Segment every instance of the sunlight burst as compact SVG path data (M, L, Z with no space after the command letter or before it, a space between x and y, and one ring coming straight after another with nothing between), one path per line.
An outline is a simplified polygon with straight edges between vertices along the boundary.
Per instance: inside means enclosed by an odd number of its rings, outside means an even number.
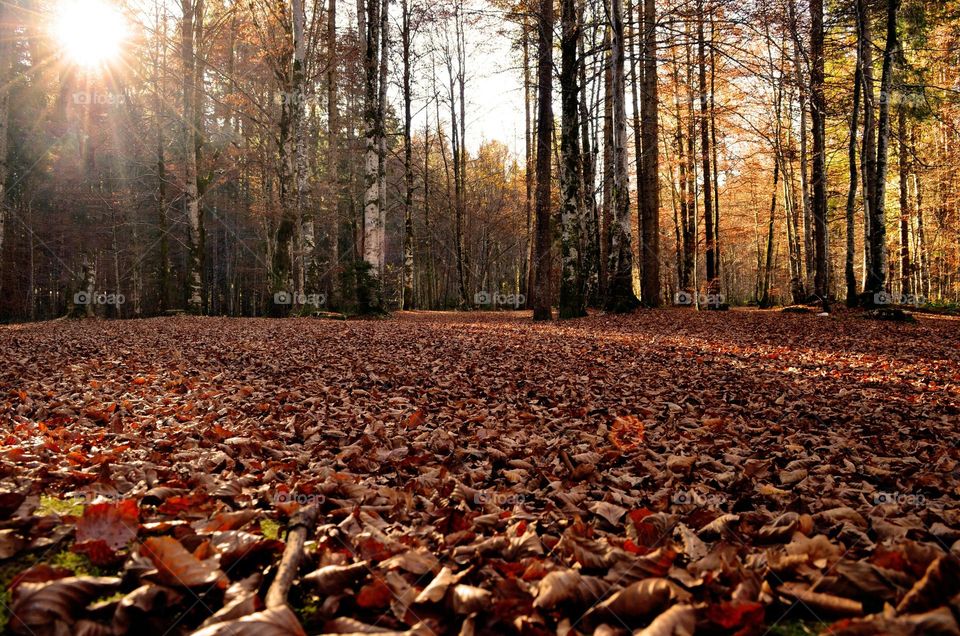
M117 58L128 35L128 26L124 17L114 5L103 0L61 0L55 16L53 26L53 32L67 60L84 67L93 68L107 63Z

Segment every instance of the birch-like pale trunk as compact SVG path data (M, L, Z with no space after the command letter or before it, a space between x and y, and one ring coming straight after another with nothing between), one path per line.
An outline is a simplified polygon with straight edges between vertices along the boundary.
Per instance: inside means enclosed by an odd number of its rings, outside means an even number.
M292 0L292 17L294 53L292 75L293 94L297 97L294 101L294 110L293 127L295 138L295 154L294 167L296 182L295 204L299 226L298 264L297 268L298 284L298 291L314 293L316 270L316 243L312 185L310 177L311 171L308 150L308 129L306 115L307 88L305 73L309 62L307 58L306 17L304 0Z
M612 218L610 224L609 282L607 292L607 309L616 312L630 312L640 305L633 288L633 255L627 155L627 131L625 93L625 62L624 31L621 0L610 0L609 13L610 17L611 71L612 142L611 151L612 177L611 188Z
M181 56L183 68L184 180L184 202L188 224L189 253L187 277L188 293L188 310L197 315L203 312L203 285L202 278L204 258L203 221L200 205L198 184L196 112L195 111L197 86L194 33L194 0L180 0L183 15L181 26Z
M575 0L561 0L561 70L560 74L561 94L560 184L561 202L561 274L559 315L560 319L580 317L586 315L586 298L583 274L583 262L581 250L581 231L583 224L584 209L581 188L581 158L580 147L578 63L577 54L581 31L578 12Z
M365 51L365 96L364 121L366 128L365 139L363 239L362 251L363 259L367 266L371 289L364 290L358 285L362 312L380 309L381 285L381 273L384 267L383 245L381 241L382 227L380 178L382 125L379 100L380 92L380 0L367 0L365 22L366 30L364 39Z
M414 261L413 210L413 197L412 132L411 44L409 0L401 0L402 20L401 38L403 66L402 73L404 112L404 221L402 287L401 305L403 309L412 309L415 305L414 280Z

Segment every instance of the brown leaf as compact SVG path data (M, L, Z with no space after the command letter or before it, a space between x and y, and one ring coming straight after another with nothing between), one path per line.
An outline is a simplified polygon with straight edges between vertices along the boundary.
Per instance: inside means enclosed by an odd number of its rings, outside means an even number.
M615 594L595 607L590 613L600 616L615 616L625 620L636 619L646 617L661 611L675 601L685 602L690 599L690 594L671 581L661 578L648 578L632 584Z
M94 599L102 595L111 593L120 587L121 579L113 577L69 577L46 583L22 582L13 591L12 615L9 627L14 633L32 636L49 633L54 634L65 633L78 617L78 612Z
M179 541L170 537L150 537L141 546L141 554L148 557L159 571L159 578L166 586L191 588L198 587L217 586L225 589L228 582L226 577L213 560L202 561L185 549Z
M581 575L579 571L572 569L550 572L538 584L536 598L533 603L534 607L541 607L549 610L561 603L591 604L602 598L611 587L607 582L595 577Z
M677 604L661 614L646 628L639 632L634 632L638 636L693 636L696 625L696 616L692 606L683 604Z
M358 582L367 575L369 566L367 562L361 562L350 565L330 565L322 567L304 576L303 580L307 583L321 596L338 593Z
M287 606L279 608L270 609L243 617L237 620L218 623L206 627L194 632L191 636L307 636L295 615Z

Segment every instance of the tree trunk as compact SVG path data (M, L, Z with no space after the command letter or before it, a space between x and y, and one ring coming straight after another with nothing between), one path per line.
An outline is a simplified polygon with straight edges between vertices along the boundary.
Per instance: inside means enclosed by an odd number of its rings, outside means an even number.
M708 286L712 286L716 278L713 224L713 203L708 101L706 65L706 49L704 27L704 19L705 9L703 0L698 0L698 21L697 26L700 112L699 116L701 139L701 156L703 181L703 205L705 240L705 254L706 276Z
M587 101L586 62L582 32L579 47L580 112L581 144L581 159L582 197L584 202L583 227L581 234L581 245L584 252L582 259L582 269L581 274L584 279L585 294L589 302L596 300L599 292L600 260L600 233L597 203L595 193L596 167L596 153L594 149L594 139L591 134L591 119ZM583 24L583 11L581 6L580 24Z
M327 165L328 199L326 207L332 236L329 241L330 253L327 261L330 265L329 270L324 276L327 280L325 286L332 296L340 289L336 279L341 265L340 241L341 225L341 190L339 164L340 140L339 102L337 85L338 79L338 63L339 59L336 23L337 19L337 0L328 0L328 6L326 42L327 52L327 116L328 120L327 139ZM332 305L339 308L339 298L331 298ZM333 280L329 279L329 274L333 274Z
M13 29L10 3L0 3L0 282L2 282L3 249L4 243L7 208L7 198L6 183L9 173L7 145L9 120L9 103L11 80L14 29Z
M858 45L856 68L855 72L853 100L850 118L848 156L850 180L846 205L846 253L845 264L846 302L848 306L853 307L858 304L858 288L855 270L855 210L858 185L857 142L857 134L859 121L860 101L862 89L862 47Z
M871 34L871 26L868 0L856 0L858 33L858 44L861 54L861 67L864 119L864 125L861 155L861 169L863 173L864 239L863 283L865 293L873 260L871 253L872 249L871 224L874 215L873 208L876 197L876 112L874 100L873 44Z
M384 134L379 101L381 40L380 33L380 0L366 0L365 15L365 97L364 114L365 134L364 205L362 248L364 271L358 272L357 291L358 310L362 313L375 313L383 310L383 295L381 274L384 267L383 245L380 239L382 230L380 173L381 165L381 140Z
M829 295L827 225L827 212L826 135L825 131L826 105L824 90L825 69L824 56L824 45L823 0L810 0L811 24L811 69L810 73L811 95L810 103L813 144L812 179L812 212L814 224L814 242L815 260L814 293L826 303Z
M616 312L630 312L640 305L633 289L633 253L626 140L625 63L624 32L621 0L610 0L611 67L612 133L611 160L612 166L611 200L613 217L610 223L611 233L609 274L610 280L607 292L607 309Z
M414 279L414 244L412 211L413 207L412 127L411 59L410 54L410 13L408 0L402 0L402 28L401 32L403 61L404 139L404 182L405 186L404 209L403 259L402 287L402 308L408 310L415 307Z
M184 202L188 224L188 240L189 252L187 278L188 293L187 298L187 306L190 313L199 314L203 312L204 231L202 214L199 199L197 153L198 134L195 125L197 117L195 110L198 79L196 75L196 64L194 52L194 31L195 7L194 0L180 0L183 15L181 26L181 57L183 69Z
M885 208L886 181L888 170L888 157L890 134L890 100L892 87L893 59L898 44L897 37L897 16L900 0L887 0L887 35L883 58L878 121L876 173L876 195L871 207L872 216L870 226L871 265L866 284L867 295L876 295L884 290L887 275Z
M910 236L910 224L912 216L910 209L909 184L910 168L907 141L907 115L905 107L901 105L898 110L899 187L900 217L900 291L903 296L909 296L913 294L911 261L909 244Z
M802 197L804 273L803 285L804 293L813 288L813 278L815 269L814 226L811 202L809 170L810 166L808 145L808 87L805 77L802 55L803 49L795 0L789 0L787 6L794 49L794 66L795 78L798 88L800 107L800 175Z
M692 238L688 236L689 213L687 198L688 185L687 164L684 133L684 118L680 95L680 80L679 65L674 48L673 65L673 83L676 88L674 105L676 121L675 143L677 150L678 178L678 190L679 218L677 223L679 236L677 240L678 244L677 253L678 269L678 291L689 291L690 283L690 271L692 258L688 258Z
M660 234L659 215L660 209L659 158L659 111L657 48L657 28L656 6L654 0L643 0L644 67L643 80L641 132L643 138L641 167L642 193L640 216L642 220L641 251L643 265L642 270L641 297L646 307L658 307L661 303L660 272Z
M561 51L561 158L560 181L561 203L561 259L562 267L560 291L559 318L563 319L580 317L586 315L586 298L584 286L584 267L581 234L584 210L581 188L581 159L580 148L578 63L577 56L581 33L576 0L561 0L561 22L562 26Z
M554 13L552 0L541 0L539 8L538 83L538 111L536 173L536 243L534 269L534 297L533 302L534 320L552 320L550 288L552 272L551 183L551 144L553 129L552 86Z

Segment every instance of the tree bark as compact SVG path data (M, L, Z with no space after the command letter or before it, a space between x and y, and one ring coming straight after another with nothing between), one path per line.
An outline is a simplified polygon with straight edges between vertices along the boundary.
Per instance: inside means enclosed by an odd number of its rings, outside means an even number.
M198 136L196 126L197 114L195 109L198 80L196 76L196 63L194 51L195 16L195 5L194 0L181 0L182 15L181 30L181 57L183 69L184 175L184 202L188 224L188 242L189 250L187 280L188 291L187 298L187 308L191 313L198 314L203 312L204 231L198 184L198 171L197 152Z
M10 3L3 2L0 6L0 283L2 279L3 249L4 244L7 207L7 200L6 182L9 174L8 157L8 144L9 110L13 46L13 29L10 23L12 18Z
M362 250L365 272L358 272L357 292L358 310L362 313L382 312L382 273L384 266L383 244L380 239L382 230L381 199L381 141L384 135L380 104L380 49L381 5L380 0L366 0L364 46L365 73L364 82L365 95L364 112L365 135L364 204Z
M561 0L561 23L562 27L561 48L561 156L560 182L561 202L561 275L559 317L563 319L580 317L586 315L586 302L581 233L584 212L581 176L580 130L579 119L578 45L581 37L580 23L576 0Z
M633 289L633 253L626 140L625 63L624 31L621 0L610 0L609 5L611 57L611 87L612 143L611 148L612 182L611 198L612 208L609 275L610 279L607 291L607 309L616 312L629 312L641 305Z
M909 184L910 167L907 140L908 132L906 108L902 104L898 110L898 147L899 151L898 164L899 171L900 235L900 290L902 295L909 296L913 294L912 277L913 273L911 264L910 249L910 224L912 216L910 209Z
M811 24L811 69L810 73L811 93L810 104L813 142L812 181L812 212L814 224L814 242L815 260L814 293L826 303L829 295L827 225L827 208L826 137L825 131L826 105L824 90L825 71L824 52L824 22L823 0L810 0Z
M862 46L858 45L854 84L853 100L850 118L848 156L850 178L846 206L846 253L845 264L846 302L848 306L853 307L858 304L858 286L855 271L855 210L859 176L857 158L857 135L859 122L862 85Z
M408 310L415 307L414 268L413 203L412 129L412 104L410 42L410 12L408 0L401 0L402 16L402 28L401 32L403 64L404 136L404 187L405 191L404 204L403 265L402 282L402 308Z
M892 86L893 58L898 45L897 34L897 14L901 0L887 0L887 33L883 59L878 120L876 174L876 195L871 207L872 216L870 226L871 264L866 283L866 291L868 295L874 295L884 290L887 272L886 249L885 201L890 133L890 107Z
M704 27L705 6L703 0L698 0L698 21L697 26L700 112L699 116L701 139L701 156L703 181L703 205L705 240L705 254L706 276L708 286L712 286L716 278L713 223L713 210L712 177L707 84L706 63L706 49Z
M659 222L660 202L659 161L659 108L657 46L657 27L656 4L654 0L643 0L644 69L643 80L641 132L643 140L642 149L641 176L643 185L640 215L642 220L641 246L642 262L641 298L646 307L659 307L661 303L660 268L660 226Z
M536 176L536 243L534 269L534 297L533 302L534 320L552 320L550 285L552 270L551 185L551 144L553 129L552 88L554 11L552 0L541 0L538 13L539 31L538 58L538 96Z

